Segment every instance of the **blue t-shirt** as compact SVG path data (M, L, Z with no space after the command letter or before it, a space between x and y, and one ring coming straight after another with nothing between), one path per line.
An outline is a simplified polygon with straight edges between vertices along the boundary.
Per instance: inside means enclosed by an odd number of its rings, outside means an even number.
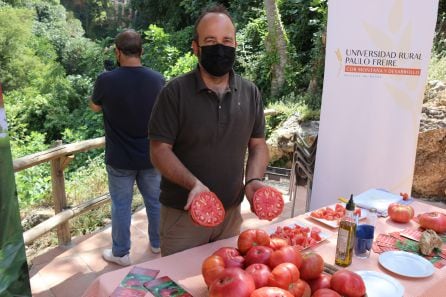
M111 71L100 74L97 79L94 88L92 100L95 104L102 106L106 141L105 152L105 163L120 169L140 170L154 167L150 161L149 150L148 125L153 106L157 97L165 82L164 78L161 74L143 66L139 67L120 67Z

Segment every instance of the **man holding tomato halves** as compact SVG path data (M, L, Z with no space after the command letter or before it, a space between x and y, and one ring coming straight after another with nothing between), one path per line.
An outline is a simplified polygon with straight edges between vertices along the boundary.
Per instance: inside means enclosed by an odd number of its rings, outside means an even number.
M226 9L222 6L214 6L204 11L196 21L192 48L200 63L196 69L169 82L161 92L153 109L149 130L152 163L158 168L162 175L160 200L161 204L161 255L166 256L193 247L221 239L239 235L242 221L240 206L245 193L250 202L255 191L264 185L261 180L264 175L269 158L265 137L265 123L262 102L259 91L255 85L234 73L232 68L235 60L236 37L233 23ZM226 213L224 221L216 227L209 228L195 224L187 212L193 199L198 193L213 191L223 203ZM244 166L246 151L249 151L245 170ZM245 189L243 184L244 174L246 182Z

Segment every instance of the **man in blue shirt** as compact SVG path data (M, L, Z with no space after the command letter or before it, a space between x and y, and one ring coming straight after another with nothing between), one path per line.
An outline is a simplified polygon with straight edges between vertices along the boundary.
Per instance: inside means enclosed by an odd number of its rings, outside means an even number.
M148 130L148 125L153 105L157 96L164 84L165 80L161 74L141 65L142 43L140 35L131 29L118 34L115 40L115 53L118 67L111 71L104 72L97 78L90 104L91 109L96 112L102 111L103 115L106 141L105 150L105 158L109 187L112 203L112 234L113 244L112 249L106 249L103 253L103 259L124 266L130 265L130 239L131 205L133 194L133 188L135 181L143 197L149 222L149 235L152 253L160 253L159 229L160 213L159 194L160 174L153 166L150 160Z

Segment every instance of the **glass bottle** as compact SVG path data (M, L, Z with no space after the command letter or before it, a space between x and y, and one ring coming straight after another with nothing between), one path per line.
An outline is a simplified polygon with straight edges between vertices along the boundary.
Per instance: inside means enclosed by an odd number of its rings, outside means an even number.
M339 224L337 241L336 250L335 260L335 264L340 266L345 267L350 265L352 261L353 249L355 238L356 229L356 225L354 215L354 211L355 207L353 199L353 195L351 195L349 200L346 206L346 210L345 215L342 219Z

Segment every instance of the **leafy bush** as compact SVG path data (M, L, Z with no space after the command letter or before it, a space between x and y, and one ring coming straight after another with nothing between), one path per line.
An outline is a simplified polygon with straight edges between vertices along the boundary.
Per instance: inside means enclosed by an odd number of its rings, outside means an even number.
M276 111L277 113L266 117L266 137L268 138L275 129L281 124L293 115L297 113L300 120L302 121L315 120L319 120L320 113L320 109L313 109L305 103L305 97L309 95L297 96L292 92L287 95L282 97L277 101L268 105L268 108Z
M148 29L144 33L144 38L146 42L143 46L144 50L142 57L142 61L144 65L149 67L161 73L163 73L169 69L170 65L173 65L178 58L181 54L179 50L175 47L170 44L170 35L164 31L164 29L159 27L155 25L150 25Z
M431 80L445 80L446 78L446 55L443 56L433 53L430 62L428 75L428 79Z
M101 48L97 44L86 38L69 39L61 53L61 63L64 67L67 73L68 74L72 74L85 75L92 78L96 77L103 69L103 57Z
M21 208L31 207L35 204L50 200L51 194L51 173L49 163L45 163L40 165L29 168L16 173L15 175L17 191L17 195L19 200L19 204ZM16 138L14 134L11 134L11 147L13 155L13 159L44 150L48 148L44 143L45 135L34 131L22 138Z
M164 76L165 76L167 80L188 72L194 69L198 63L197 58L196 56L188 52L183 56L178 59L175 64L171 66L168 70L164 72Z
M185 53L191 52L191 45L193 37L194 27L192 26L188 26L178 31L172 32L170 34L170 42L173 47L177 48L180 52Z
M266 96L266 95L270 93L270 78L271 72L270 67L271 63L270 58L266 53L264 42L265 37L267 34L267 23L265 15L262 15L261 17L251 20L245 27L240 29L237 33L237 42L238 42L235 71L254 82L260 89L265 102L270 102Z

